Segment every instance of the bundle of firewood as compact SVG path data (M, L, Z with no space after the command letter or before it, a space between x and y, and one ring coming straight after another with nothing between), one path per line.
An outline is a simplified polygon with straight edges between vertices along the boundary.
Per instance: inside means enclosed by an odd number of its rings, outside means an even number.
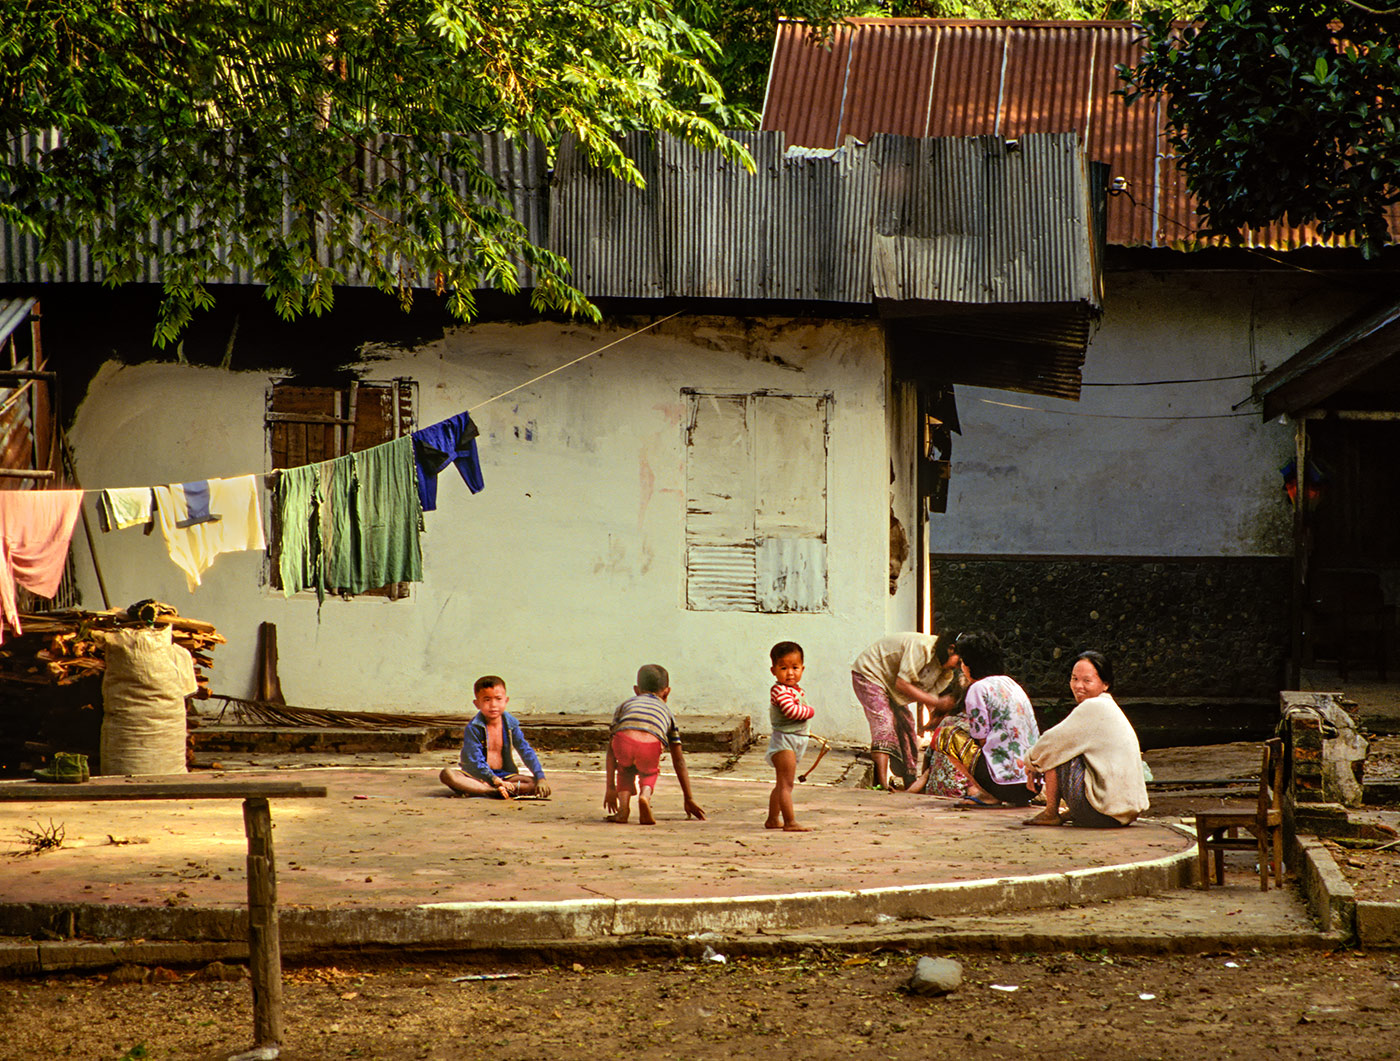
M211 623L180 617L173 607L155 602L144 602L131 608L99 612L69 610L40 614L20 614L23 635L9 637L0 646L0 681L7 679L30 683L67 685L91 674L99 674L105 669L104 646L99 633L127 627L170 626L174 643L186 648L193 658L198 689L193 695L199 699L210 697L207 669L214 667L210 654L215 646L226 641Z

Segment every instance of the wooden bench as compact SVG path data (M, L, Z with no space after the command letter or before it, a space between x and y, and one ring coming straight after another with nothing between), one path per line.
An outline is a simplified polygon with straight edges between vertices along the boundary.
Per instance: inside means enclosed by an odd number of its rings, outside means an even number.
M242 799L247 847L248 939L254 1020L254 1043L263 1057L275 1057L283 1035L280 939L277 907L275 866L269 798L324 798L328 792L324 786L307 785L297 781L204 781L167 779L113 778L70 784L30 782L0 783L0 802L78 802L148 800Z

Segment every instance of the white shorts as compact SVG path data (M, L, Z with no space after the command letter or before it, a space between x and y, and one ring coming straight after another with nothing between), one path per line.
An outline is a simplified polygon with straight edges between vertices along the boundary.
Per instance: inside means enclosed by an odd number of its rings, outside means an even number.
M769 746L765 754L766 761L771 765L774 757L778 752L789 750L795 752L796 760L800 763L806 752L809 742L808 734L787 733L780 731L773 731L770 736Z

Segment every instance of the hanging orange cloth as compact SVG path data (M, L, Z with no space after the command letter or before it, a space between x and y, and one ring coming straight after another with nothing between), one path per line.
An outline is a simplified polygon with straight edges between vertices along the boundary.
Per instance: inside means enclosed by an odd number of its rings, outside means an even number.
M0 607L4 622L0 626L0 641L6 625L16 633L21 632L16 602L15 584L46 598L54 597L61 580L75 523L79 513L83 494L81 490L0 490Z

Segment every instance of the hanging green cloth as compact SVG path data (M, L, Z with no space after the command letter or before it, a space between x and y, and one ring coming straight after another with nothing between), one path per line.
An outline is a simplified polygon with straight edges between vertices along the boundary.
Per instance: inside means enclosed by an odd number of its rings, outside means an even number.
M275 512L279 526L277 564L284 596L289 597L305 589L316 587L318 600L323 600L325 591L321 525L321 476L323 465L314 464L281 470L274 486Z
M331 522L326 584L341 592L360 593L393 583L423 581L420 537L421 511L412 438L408 436L339 459L334 466L330 499Z
M423 581L420 535L422 519L412 438L404 437L327 462L281 471L277 484L278 513L281 525L279 567L285 596L313 587L322 601L326 592L358 594L394 583Z

